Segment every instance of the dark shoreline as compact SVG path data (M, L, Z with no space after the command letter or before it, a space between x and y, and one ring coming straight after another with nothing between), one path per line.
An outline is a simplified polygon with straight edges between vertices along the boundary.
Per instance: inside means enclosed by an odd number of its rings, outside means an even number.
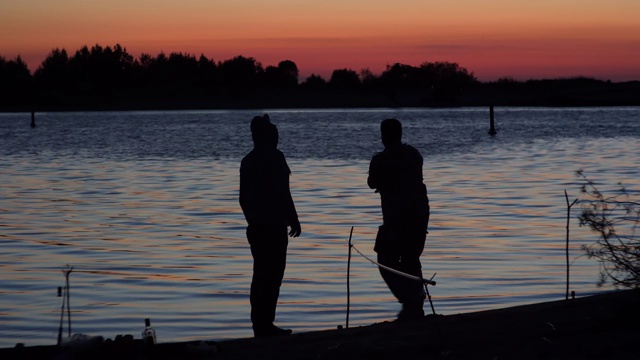
M16 347L0 349L0 359L148 359L159 358L182 359L398 359L406 358L453 359L640 359L640 289L609 292L571 300L564 300L470 313L441 316L428 315L424 319L405 323L387 322L353 328L308 332L285 337L254 339L246 338L216 342L208 341L195 341L175 343L162 343L148 347L139 340L101 342L90 347L60 348L53 346Z
M591 107L640 106L640 81L613 83L598 81L589 81L584 84L559 80L541 80L531 83L477 84L448 97L438 97L431 90L417 89L398 89L387 91L366 89L352 90L326 88L314 90L301 88L288 90L256 89L240 94L189 92L171 91L164 89L127 89L100 95L92 94L77 94L73 95L58 93L39 94L32 99L0 103L0 112L87 111L134 111L157 110L216 110L293 109L362 108L425 108L494 107Z

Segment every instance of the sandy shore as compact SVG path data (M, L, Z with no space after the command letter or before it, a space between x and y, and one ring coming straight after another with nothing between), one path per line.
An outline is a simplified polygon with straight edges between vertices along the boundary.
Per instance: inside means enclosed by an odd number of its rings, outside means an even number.
M139 340L104 342L90 346L61 349L53 346L19 347L0 350L0 359L221 359L427 359L640 359L640 290L626 290L565 301L557 301L474 313L439 316L430 315L421 320L406 323L388 322L353 328L302 333L284 337L259 339L249 338L218 342L198 341L179 343L163 343L153 346L146 346Z

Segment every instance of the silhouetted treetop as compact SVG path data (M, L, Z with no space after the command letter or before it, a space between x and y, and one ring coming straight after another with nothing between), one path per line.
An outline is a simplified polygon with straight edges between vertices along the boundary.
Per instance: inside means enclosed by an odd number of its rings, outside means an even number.
M251 57L247 58L242 56L238 56L229 60L223 61L220 65L222 84L224 88L230 89L233 93L237 93L254 90L257 87L259 78L264 72L262 64Z
M448 84L453 86L460 87L470 85L477 81L473 74L469 72L465 68L461 67L456 63L444 62L425 62L418 67L397 63L392 65L388 65L385 71L381 74L380 79L386 86L415 88L419 87L426 88Z
M265 67L255 58L240 56L217 62L204 56L178 52L152 54L142 53L136 60L122 45L104 46L97 44L91 47L84 46L73 52L58 48L52 49L32 76L21 56L11 60L0 57L0 109L30 108L34 106L63 109L128 107L133 108L196 107L307 106L436 106L521 104L526 105L551 104L591 105L604 104L638 104L636 83L615 86L610 83L588 78L576 78L553 80L533 80L522 82L504 78L492 83L479 83L473 73L453 62L424 62L418 66L396 63L387 66L378 77L368 67L358 72L348 68L334 69L328 81L314 73L301 82L299 78L300 70L294 61L287 59Z
M277 67L273 66L266 66L264 80L266 88L290 89L296 87L298 84L299 71L296 64L292 61L288 60L284 60L279 63Z
M0 56L0 104L5 103L8 105L15 104L29 105L32 101L32 95L34 82L26 63L18 56L12 60L8 60Z
M360 79L357 73L351 69L346 68L342 69L337 69L333 71L331 78L329 82L330 86L339 89L350 89L352 90L358 88L361 84Z
M320 76L315 74L311 74L303 83L302 81L301 87L304 89L312 90L316 91L324 89L327 87L327 82L325 79Z
M43 86L50 89L59 86L59 85L67 82L70 75L69 59L66 49L57 49L52 50L34 74L35 79Z

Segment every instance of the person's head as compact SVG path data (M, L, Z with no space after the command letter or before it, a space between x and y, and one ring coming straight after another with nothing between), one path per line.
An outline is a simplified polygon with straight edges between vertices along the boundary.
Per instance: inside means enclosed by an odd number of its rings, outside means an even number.
M387 146L401 144L402 132L402 126L399 120L393 118L383 120L380 127L381 133L381 138L382 142L385 147Z
M278 131L276 126L270 122L270 117L266 114L262 116L257 116L252 119L250 128L251 128L252 137L255 147L277 147L278 139Z

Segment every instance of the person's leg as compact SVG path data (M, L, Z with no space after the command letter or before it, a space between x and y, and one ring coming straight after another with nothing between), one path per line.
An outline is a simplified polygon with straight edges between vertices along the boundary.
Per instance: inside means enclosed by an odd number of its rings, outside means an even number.
M404 228L403 235L404 245L402 251L399 269L403 272L417 277L422 278L422 274L420 258L423 251L426 238L426 228L419 226L408 226ZM417 281L405 282L401 291L401 301L403 304L403 310L398 318L402 319L407 319L420 318L424 316L423 306L425 298L424 283Z
M379 267L379 271L383 279L387 285L389 289L398 300L400 303L403 295L403 291L402 291L404 282L403 277L388 270L381 267ZM400 256L392 252L379 251L377 257L378 263L387 267L398 270L400 269Z
M407 273L405 266L405 260L409 265L409 259L405 259L405 254L408 253L406 244L410 239L407 238L408 234L405 230L406 227L404 223L392 224L385 224L380 227L376 239L375 250L378 254L378 263L396 270ZM415 287L416 281L394 273L381 267L379 270L383 279L391 291L401 304L406 302L408 289ZM411 269L413 273L415 273L415 269Z
M385 266L396 270L400 270L400 253L398 247L398 234L396 228L387 224L380 226L376 237L376 241L374 251L376 251L378 263ZM400 301L402 297L403 277L388 270L381 267L379 267L379 271L383 279L394 296Z
M251 318L256 335L274 330L273 322L275 318L276 308L281 284L286 266L286 251L288 242L286 228L282 226L252 226L247 231L254 263L250 297L251 309Z

